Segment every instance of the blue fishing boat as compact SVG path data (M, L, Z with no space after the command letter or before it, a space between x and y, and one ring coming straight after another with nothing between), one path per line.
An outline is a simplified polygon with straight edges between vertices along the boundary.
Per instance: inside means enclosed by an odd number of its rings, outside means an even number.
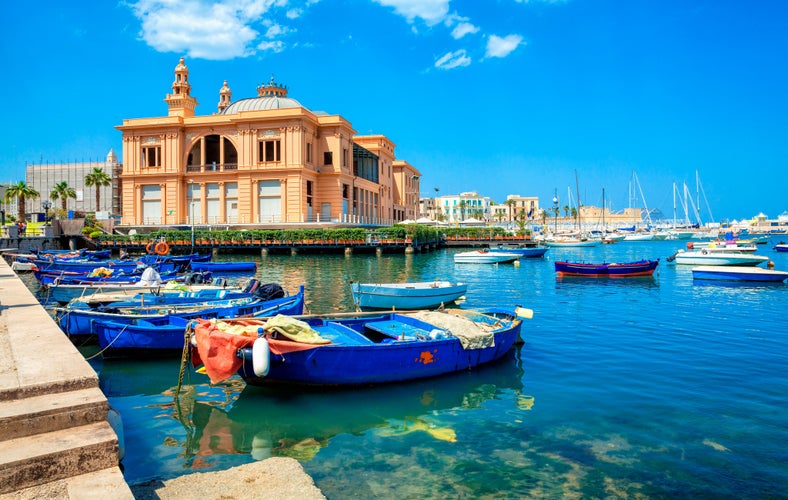
M107 284L130 283L137 283L143 279L144 269L129 273L120 272L116 273L104 274L104 268L90 273L62 271L34 271L34 274L41 286L59 284ZM162 281L177 280L185 277L174 270L158 272ZM204 278L210 277L210 273L202 273Z
M698 266L692 268L693 280L735 281L739 282L760 283L781 283L788 279L788 272L749 266Z
M128 321L95 319L92 326L97 338L103 357L116 356L154 356L180 354L183 350L186 327L198 317L205 318L204 314L196 315L192 313L181 315L168 315L158 320L149 318L132 318ZM304 299L303 287L297 294L267 301L254 311L253 315L258 317L278 315L299 315L303 313Z
M105 306L97 309L78 307L67 307L55 308L55 318L62 331L72 338L84 341L95 338L96 334L94 326L97 321L111 321L129 324L139 320L145 320L157 326L169 324L169 317L176 316L187 319L206 318L248 317L265 314L266 309L275 305L277 300L295 297L294 307L303 307L304 297L303 285L294 296L286 296L279 285L270 284L261 286L253 295L245 298L189 304L127 307L122 308Z
M384 283L380 284L370 283L350 283L354 303L360 309L395 309L399 310L418 309L427 309L437 307L443 304L450 304L464 295L467 290L467 284L436 280L428 282Z
M610 277L612 278L623 277L652 276L659 262L659 258L655 260L642 260L633 262L617 263L588 263L568 262L558 261L554 263L556 273L560 276Z
M198 262L192 261L190 264L190 268L195 271L209 271L217 273L227 273L250 272L252 273L256 272L257 267L255 262L251 261L239 262Z
M523 258L542 258L549 249L548 247L527 246L514 246L500 245L496 249L496 251L508 253L514 253L519 255Z
M521 317L531 318L532 311L521 308L515 310L493 309L482 311L451 310L443 311L421 311L409 313L352 313L296 318L279 316L265 320L243 320L229 319L215 322L198 321L194 328L195 360L204 362L206 372L214 383L237 373L250 385L281 383L326 386L364 385L407 381L465 370L499 359L514 345L520 336Z
M775 245L774 245L773 249L778 252L788 252L788 243L780 242Z

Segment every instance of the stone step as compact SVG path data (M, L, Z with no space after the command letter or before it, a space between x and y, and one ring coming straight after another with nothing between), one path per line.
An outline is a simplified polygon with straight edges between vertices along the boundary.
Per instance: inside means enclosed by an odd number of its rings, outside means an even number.
M100 389L94 387L75 391L37 396L0 402L0 441L24 437L73 427L77 427L96 422L107 420L108 403Z
M117 437L107 421L103 421L55 431L7 440L0 442L0 494L18 490L96 471L117 467L118 447Z

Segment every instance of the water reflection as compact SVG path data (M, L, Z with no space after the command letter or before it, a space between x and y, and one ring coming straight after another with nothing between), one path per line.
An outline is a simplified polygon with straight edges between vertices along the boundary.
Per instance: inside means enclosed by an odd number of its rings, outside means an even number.
M523 368L518 364L519 356L513 351L499 362L455 375L407 383L378 386L360 389L308 390L285 387L244 387L234 384L227 386L222 393L208 394L206 385L188 385L179 399L167 403L151 405L181 424L185 430L185 439L178 439L184 434L172 433L163 439L182 448L183 467L191 469L209 467L217 464L227 455L247 455L256 460L277 456L293 457L301 461L309 461L337 435L358 435L370 432L381 438L400 436L412 433L423 433L424 439L453 442L457 439L456 430L439 420L442 412L470 411L481 408L485 402L498 398L505 392L515 394L510 398L515 408L528 411L534 404L534 397L523 393ZM173 388L165 388L161 394L173 395ZM112 380L114 373L102 376L106 380ZM150 386L153 391L162 387Z

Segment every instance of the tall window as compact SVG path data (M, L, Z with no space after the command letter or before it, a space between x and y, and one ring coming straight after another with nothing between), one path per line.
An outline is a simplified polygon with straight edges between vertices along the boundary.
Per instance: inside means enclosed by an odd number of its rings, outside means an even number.
M324 152L324 165L333 165L333 156L332 152L328 151L329 152Z
M144 146L142 149L142 166L150 168L151 167L161 167L161 146L156 146Z
M306 162L311 164L312 160L312 144L307 142L306 147Z
M347 148L343 148L342 153L342 167L347 167Z
M277 162L281 161L281 153L280 140L276 139L277 140L270 140L260 141L259 144L258 157L260 162Z

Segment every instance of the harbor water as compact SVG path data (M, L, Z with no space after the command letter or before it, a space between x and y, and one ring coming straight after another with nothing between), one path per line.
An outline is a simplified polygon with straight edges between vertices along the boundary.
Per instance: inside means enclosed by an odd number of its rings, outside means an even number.
M685 244L683 240L651 242L623 242L591 248L551 248L542 259L523 259L518 265L454 264L452 249L413 255L248 255L218 256L218 260L258 260L257 277L263 282L277 282L292 293L305 284L308 310L315 313L354 309L348 282L387 282L441 280L463 281L470 287L461 308L520 305L534 310L534 318L523 323L523 343L496 364L439 378L381 386L336 390L246 387L239 378L212 387L206 377L187 368L180 397L175 397L181 360L91 360L111 405L123 415L126 450L124 472L129 484L224 468L274 456L296 457L328 498L521 498L526 497L783 498L788 484L788 415L785 408L788 391L788 284L733 286L693 281L690 269L665 260ZM654 277L609 279L556 277L553 264L557 260L600 262L630 261L661 258ZM771 257L776 269L788 270L788 254L773 252L772 243L760 246L757 253ZM96 347L81 347L87 357L96 352Z

